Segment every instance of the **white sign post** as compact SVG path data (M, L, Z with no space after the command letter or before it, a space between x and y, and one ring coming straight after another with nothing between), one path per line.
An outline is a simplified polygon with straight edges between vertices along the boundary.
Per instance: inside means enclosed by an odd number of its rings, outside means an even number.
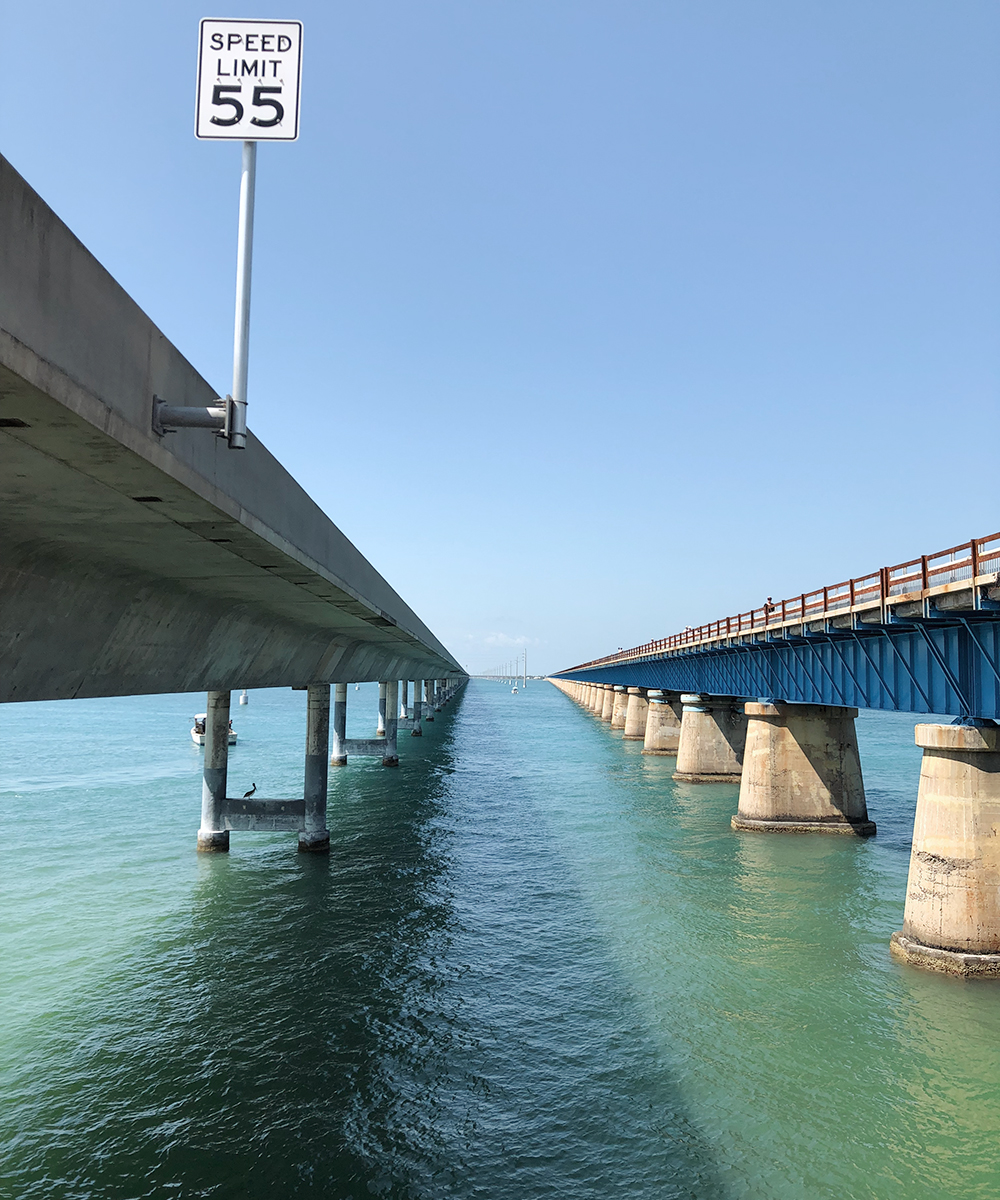
M224 430L230 449L245 449L250 300L256 158L256 144L258 140L293 141L298 138L302 47L302 23L297 21L202 19L200 29L195 134L200 139L239 140L243 142L238 235L233 387Z

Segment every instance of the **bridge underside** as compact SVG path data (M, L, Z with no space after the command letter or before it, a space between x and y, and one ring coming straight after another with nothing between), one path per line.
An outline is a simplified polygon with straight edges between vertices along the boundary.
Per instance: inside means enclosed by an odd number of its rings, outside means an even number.
M22 426L0 428L0 627L2 639L0 699L5 701L396 678L440 677L454 672L454 664L430 652L391 620L198 496L127 449L0 369L4 419L24 422Z
M461 677L461 667L408 606L251 433L245 450L234 454L211 431L187 429L161 437L151 428L154 396L180 406L212 405L217 394L13 169L0 157L0 701L9 701L370 680Z
M1000 719L1000 611L970 607L970 611L893 621L886 624L858 623L854 629L830 628L824 632L742 639L723 645L562 672L556 678L684 692L923 713Z

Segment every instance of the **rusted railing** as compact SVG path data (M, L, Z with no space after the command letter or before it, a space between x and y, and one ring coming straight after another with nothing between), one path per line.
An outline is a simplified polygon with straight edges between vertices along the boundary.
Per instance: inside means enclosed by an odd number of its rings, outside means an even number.
M882 569L871 574L822 588L725 618L570 668L576 670L635 659L788 624L812 622L853 612L920 600L948 585L974 580L1000 571L1000 532L934 554Z

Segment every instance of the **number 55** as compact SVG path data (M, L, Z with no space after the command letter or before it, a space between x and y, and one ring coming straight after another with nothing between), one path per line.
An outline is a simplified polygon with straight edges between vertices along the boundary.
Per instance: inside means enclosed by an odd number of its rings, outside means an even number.
M268 106L272 108L275 114L273 118L264 120L254 116L251 120L251 124L261 127L274 127L284 118L284 107L278 100L266 98L268 94L280 95L282 87L254 86L252 104L258 107Z

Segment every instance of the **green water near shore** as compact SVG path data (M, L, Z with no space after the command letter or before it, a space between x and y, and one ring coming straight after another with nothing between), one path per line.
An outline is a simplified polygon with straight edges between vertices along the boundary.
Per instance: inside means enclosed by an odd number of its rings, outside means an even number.
M993 1197L999 1194L1000 985L923 974L889 959L888 935L900 925L919 761L907 715L863 714L858 725L875 840L734 834L735 787L673 784L671 760L645 758L548 685L536 682L515 698L501 685L475 681L421 739L402 739L399 771L359 761L331 776L329 859L295 854L293 835L234 835L230 856L196 856L200 758L186 731L203 698L173 696L0 707L0 1197L543 1197L896 1198ZM304 696L287 692L253 692L248 709L233 708L241 743L231 754L231 793L257 783L260 795L291 795L301 788ZM350 691L353 736L372 732L375 690Z

